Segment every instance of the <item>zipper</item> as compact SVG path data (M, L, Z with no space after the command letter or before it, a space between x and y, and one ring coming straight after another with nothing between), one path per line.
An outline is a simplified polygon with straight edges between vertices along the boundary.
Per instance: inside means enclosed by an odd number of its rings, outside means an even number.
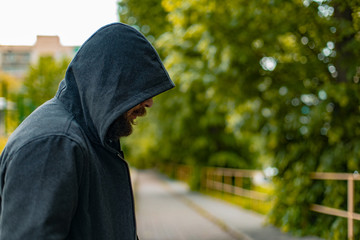
M118 153L116 153L117 157L118 157L122 160L123 160L126 166L126 168L128 180L129 185L131 194L132 206L133 217L134 223L133 221L135 233L134 239L137 240L138 240L137 231L136 219L135 210L134 192L133 191L131 178L130 173L129 166L128 164L123 157L123 155L119 152L115 151Z
M122 160L126 162L124 158L123 159L123 155L119 152L117 152L117 156Z
M105 143L105 148L109 150L109 151L113 153L125 163L126 167L127 174L128 178L128 181L130 189L132 204L132 210L134 219L135 238L133 239L138 240L137 231L136 219L135 210L135 205L134 196L131 179L130 174L129 166L128 164L121 153L121 152L118 151L114 149L106 144Z

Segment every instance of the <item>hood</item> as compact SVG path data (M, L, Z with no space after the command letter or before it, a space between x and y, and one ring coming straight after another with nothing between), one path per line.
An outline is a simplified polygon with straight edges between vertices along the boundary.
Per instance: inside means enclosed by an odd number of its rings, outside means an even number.
M72 113L91 140L99 142L104 145L106 141L106 134L109 127L118 117L133 107L146 100L174 87L174 83L172 82L159 57L156 51L143 35L135 29L127 25L120 23L114 23L101 28L90 37L81 47L70 64L66 72L65 78L61 82L56 96L64 105L67 110Z

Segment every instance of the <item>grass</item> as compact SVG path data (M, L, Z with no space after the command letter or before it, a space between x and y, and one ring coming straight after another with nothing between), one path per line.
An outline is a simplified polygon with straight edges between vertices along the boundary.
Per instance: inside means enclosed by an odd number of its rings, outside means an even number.
M265 215L270 211L272 204L271 200L265 201L256 200L227 193L223 193L219 191L203 190L200 191L200 192L209 196L221 199L232 204L239 206L245 209L251 210L260 214Z

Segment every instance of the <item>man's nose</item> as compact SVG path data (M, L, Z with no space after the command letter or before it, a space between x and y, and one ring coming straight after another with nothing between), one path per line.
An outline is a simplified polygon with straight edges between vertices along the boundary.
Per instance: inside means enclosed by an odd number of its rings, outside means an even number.
M140 105L144 105L142 106L146 107L150 108L153 104L153 99L151 98L149 99L148 99L141 103L143 104Z

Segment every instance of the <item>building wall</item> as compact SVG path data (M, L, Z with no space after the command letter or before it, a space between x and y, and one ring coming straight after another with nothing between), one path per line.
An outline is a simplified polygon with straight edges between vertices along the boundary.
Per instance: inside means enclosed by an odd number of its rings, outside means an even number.
M0 71L7 73L17 78L23 78L31 64L35 64L38 60L40 56L52 56L56 59L60 59L65 57L72 58L75 54L78 49L78 46L63 46L60 42L60 38L57 36L37 36L37 42L32 46L0 45Z

